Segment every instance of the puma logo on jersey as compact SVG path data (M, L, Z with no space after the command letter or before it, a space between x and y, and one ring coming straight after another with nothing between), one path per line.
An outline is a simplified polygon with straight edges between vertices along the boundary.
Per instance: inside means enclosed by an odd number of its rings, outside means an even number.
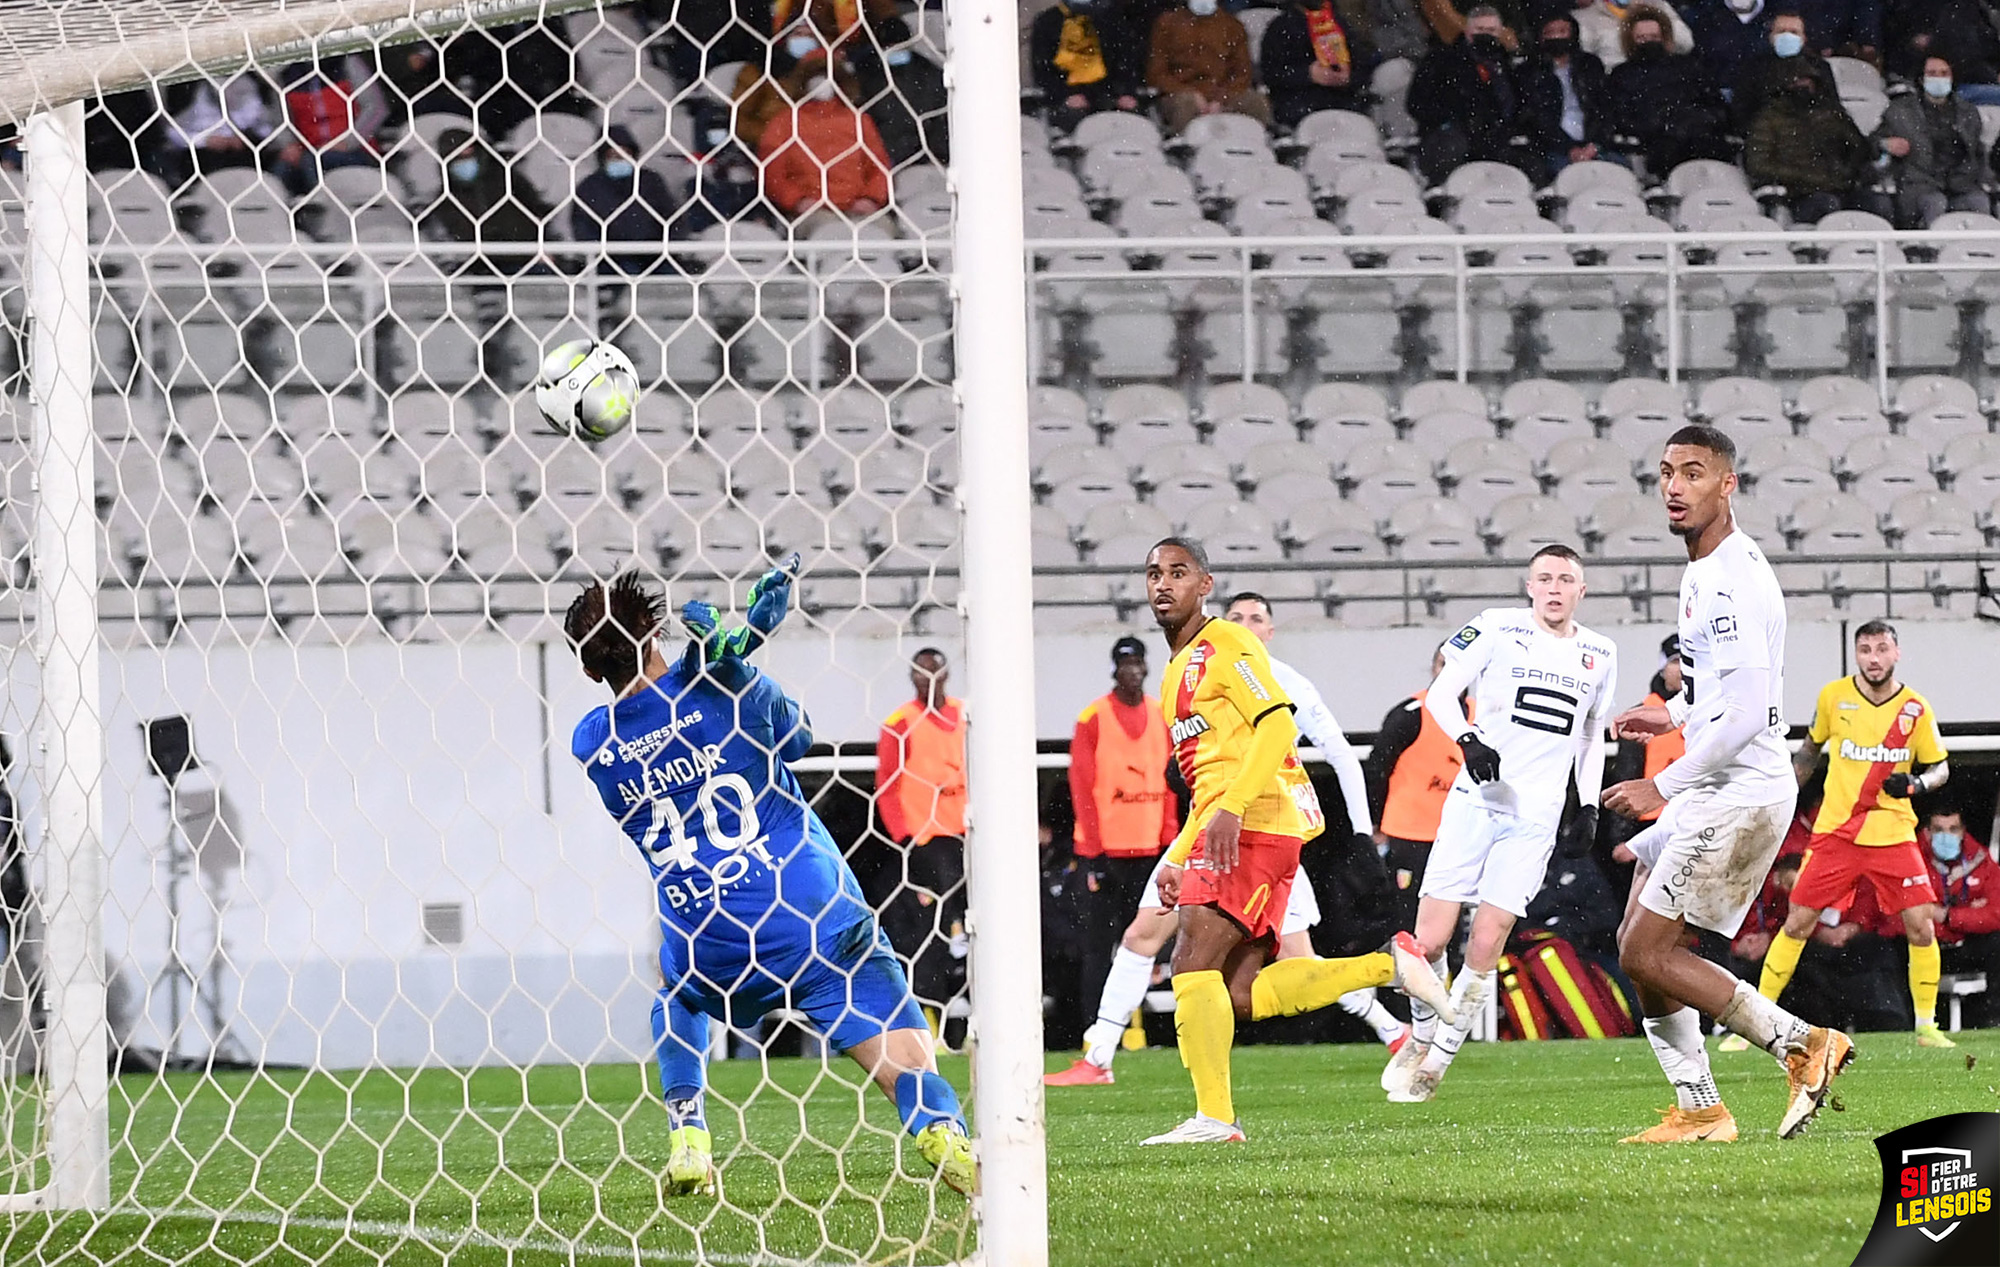
M1176 720L1170 729L1170 740L1177 745L1194 738L1209 731L1210 727L1205 717L1198 714Z
M1891 762L1897 763L1912 760L1912 749L1905 747L1891 748L1880 744L1861 748L1851 740L1842 739L1839 749L1839 756L1845 759L1869 763Z

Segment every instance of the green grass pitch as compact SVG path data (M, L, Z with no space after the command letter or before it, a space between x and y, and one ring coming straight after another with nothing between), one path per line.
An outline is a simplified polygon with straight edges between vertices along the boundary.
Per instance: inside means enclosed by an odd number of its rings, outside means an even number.
M1389 1106L1376 1087L1382 1055L1375 1046L1250 1047L1236 1053L1237 1103L1251 1141L1239 1146L1141 1150L1138 1141L1190 1112L1191 1091L1172 1051L1127 1054L1114 1087L1052 1089L1049 1100L1052 1261L1059 1264L1647 1264L1847 1264L1872 1220L1880 1187L1873 1136L1934 1114L2000 1107L2000 1032L1965 1035L1959 1052L1917 1050L1908 1034L1863 1035L1858 1061L1837 1085L1847 1111L1828 1114L1799 1142L1774 1138L1784 1084L1772 1061L1758 1052L1714 1056L1719 1081L1745 1135L1737 1145L1641 1148L1616 1144L1672 1097L1641 1041L1469 1045L1432 1105ZM913 1151L899 1169L892 1113L839 1065L779 1061L717 1065L714 1125L725 1163L723 1203L657 1197L666 1124L637 1066L502 1071L135 1078L117 1084L114 1214L101 1222L41 1215L0 1221L0 1261L10 1266L61 1262L419 1264L950 1262L974 1248L961 1199L926 1182ZM945 1069L963 1087L964 1062Z

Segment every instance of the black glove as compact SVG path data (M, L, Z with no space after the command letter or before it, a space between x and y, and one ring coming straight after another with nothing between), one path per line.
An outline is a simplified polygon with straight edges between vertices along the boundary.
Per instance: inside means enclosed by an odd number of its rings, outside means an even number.
M1896 798L1910 798L1917 790L1915 776L1905 772L1895 772L1886 777L1881 787L1882 794Z
M1352 846L1356 851L1364 856L1376 852L1372 834L1358 831L1353 833Z
M1464 756L1464 767L1475 783L1483 784L1499 780L1501 767L1500 754L1488 745L1474 731L1468 731L1456 740Z
M1587 856L1592 852L1596 840L1598 824L1598 807L1594 805L1584 805L1572 816L1559 836L1559 853L1566 858L1577 858Z

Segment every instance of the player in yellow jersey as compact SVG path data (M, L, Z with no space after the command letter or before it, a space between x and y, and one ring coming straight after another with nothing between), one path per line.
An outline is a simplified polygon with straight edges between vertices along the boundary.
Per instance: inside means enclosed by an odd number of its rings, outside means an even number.
M1179 911L1173 970L1178 1044L1196 1091L1197 1114L1146 1144L1233 1142L1246 1138L1234 1112L1229 1076L1235 1021L1293 1015L1331 1005L1353 989L1390 984L1451 1018L1448 994L1412 937L1401 932L1382 952L1342 959L1305 956L1271 962L1302 844L1324 828L1317 798L1295 752L1294 706L1271 672L1269 656L1255 633L1202 611L1213 585L1205 553L1197 542L1169 537L1151 549L1146 564L1147 597L1172 653L1160 691L1173 755L1192 794L1192 809L1159 874L1160 896Z
M1883 913L1900 913L1909 946L1909 980L1914 1003L1916 1036L1919 1046L1949 1048L1957 1045L1937 1027L1935 1013L1941 961L1933 924L1939 913L1932 869L1916 842L1917 817L1910 798L1942 788L1950 776L1947 757L1929 701L1896 680L1900 646L1893 626L1874 619L1855 630L1856 675L1831 682L1821 691L1808 737L1793 760L1801 784L1811 779L1824 750L1829 762L1823 802L1802 867L1790 895L1790 910L1783 929L1773 938L1763 965L1758 992L1776 1002L1789 982L1823 909L1846 910L1863 878L1872 884ZM1725 1039L1723 1050L1742 1050Z

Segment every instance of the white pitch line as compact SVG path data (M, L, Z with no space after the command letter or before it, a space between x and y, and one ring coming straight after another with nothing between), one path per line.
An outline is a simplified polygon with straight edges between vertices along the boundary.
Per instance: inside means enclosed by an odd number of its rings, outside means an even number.
M250 1224L338 1232L351 1236L420 1241L435 1248L491 1248L507 1251L637 1263L712 1264L728 1267L811 1267L810 1260L793 1259L771 1254L701 1253L632 1247L620 1248L575 1241L530 1237L508 1238L470 1228L460 1231L392 1221L299 1216L263 1211L213 1211L197 1208L154 1208L127 1206L114 1209L112 1214L140 1215L157 1219L195 1221L219 1224Z

